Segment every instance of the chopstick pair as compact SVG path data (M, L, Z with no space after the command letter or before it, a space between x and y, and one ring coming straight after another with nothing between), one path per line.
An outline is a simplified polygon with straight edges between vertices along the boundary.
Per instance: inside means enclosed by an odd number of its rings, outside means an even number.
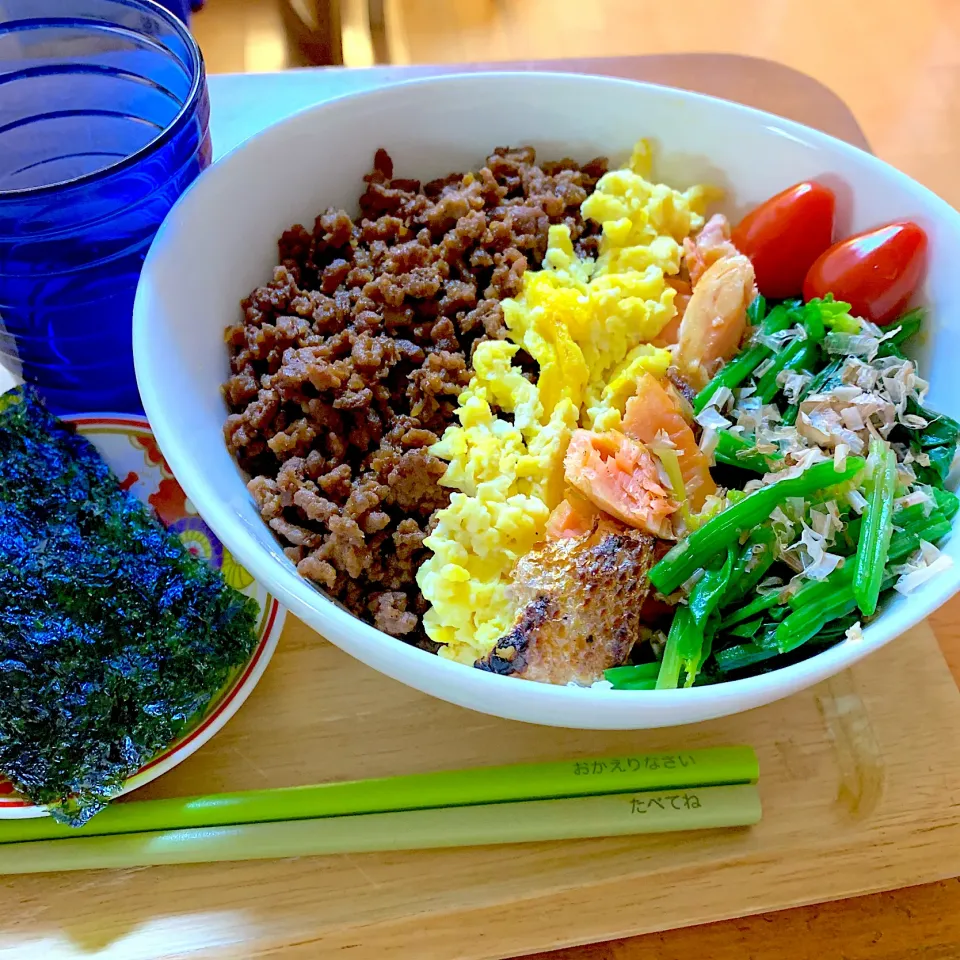
M757 759L750 747L729 747L689 751L476 769L178 799L115 803L81 829L66 827L48 819L18 821L0 825L0 874L275 858L325 854L420 849L598 837L750 825L760 820Z

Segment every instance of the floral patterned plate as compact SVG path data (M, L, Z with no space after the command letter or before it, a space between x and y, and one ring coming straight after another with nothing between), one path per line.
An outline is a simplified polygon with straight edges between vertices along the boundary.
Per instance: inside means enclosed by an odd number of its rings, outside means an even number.
M239 708L258 682L275 648L283 627L285 612L276 600L254 581L198 515L176 481L161 454L145 418L123 414L94 414L64 418L76 424L78 431L92 442L124 486L150 507L165 526L176 533L191 552L202 557L234 587L257 601L262 612L258 625L258 643L250 659L224 688L199 721L178 740L140 769L126 784L121 793L126 793L150 782L177 765L213 737ZM0 776L0 819L28 818L46 815L46 810L18 796L9 783Z

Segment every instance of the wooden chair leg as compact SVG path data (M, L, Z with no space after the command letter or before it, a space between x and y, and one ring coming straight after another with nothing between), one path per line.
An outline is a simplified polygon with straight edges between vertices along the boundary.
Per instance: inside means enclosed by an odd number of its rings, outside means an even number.
M309 63L319 65L343 65L342 30L340 0L280 0L285 26L292 43Z
M386 19L385 10L386 0L368 0L368 17L371 41L375 62L379 64L390 64L390 55L388 37L386 27Z

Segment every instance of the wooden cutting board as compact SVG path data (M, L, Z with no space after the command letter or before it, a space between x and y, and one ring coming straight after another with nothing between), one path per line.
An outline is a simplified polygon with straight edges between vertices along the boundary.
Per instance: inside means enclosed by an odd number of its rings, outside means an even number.
M285 945L284 956L436 960L498 958L931 881L950 875L960 860L960 695L928 626L920 627L848 672L792 698L745 714L687 728L645 732L584 732L543 728L490 718L431 699L366 669L291 618L276 659L246 706L211 743L177 769L139 792L137 797L162 797L489 764L748 742L759 753L764 819L757 828L709 833L411 853L175 867L6 880L0 888L1 942L15 957L38 956L41 944L60 944L54 956L75 957L124 944L114 956L264 957Z

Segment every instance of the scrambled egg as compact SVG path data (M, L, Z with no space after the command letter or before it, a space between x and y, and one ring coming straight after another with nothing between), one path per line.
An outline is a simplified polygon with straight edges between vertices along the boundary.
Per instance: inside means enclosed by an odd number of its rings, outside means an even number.
M577 258L567 226L551 226L543 269L525 273L522 294L502 304L510 340L484 342L474 350L474 377L460 398L459 427L450 427L430 451L450 464L441 482L456 490L425 545L434 552L419 570L418 583L431 606L424 618L426 633L442 646L440 654L469 664L486 654L512 624L515 610L509 592L511 572L517 560L544 539L546 520L563 495L563 459L572 431L580 425L603 431L616 429L641 372L663 377L672 359L669 351L648 345L675 316L674 291L664 277L679 272L682 239L702 227L709 191L697 186L683 193L650 181L650 148L642 141L634 151L629 167L606 174L582 206L583 215L603 225L598 260ZM532 385L511 362L521 346L539 365L538 383ZM512 422L497 415L499 411L512 415Z
M429 637L446 645L440 653L470 663L489 650L513 623L513 606L506 595L510 572L518 559L544 539L547 519L553 506L563 497L563 459L572 430L577 426L579 408L567 397L554 404L547 418L538 387L530 383L510 361L520 348L510 341L487 341L474 352L474 377L461 396L458 414L461 427L449 428L430 452L450 462L441 482L460 491L452 496L450 505L439 513L437 526L425 543L434 552L418 573L418 582L432 605L423 618ZM513 424L495 415L493 406L513 415Z

